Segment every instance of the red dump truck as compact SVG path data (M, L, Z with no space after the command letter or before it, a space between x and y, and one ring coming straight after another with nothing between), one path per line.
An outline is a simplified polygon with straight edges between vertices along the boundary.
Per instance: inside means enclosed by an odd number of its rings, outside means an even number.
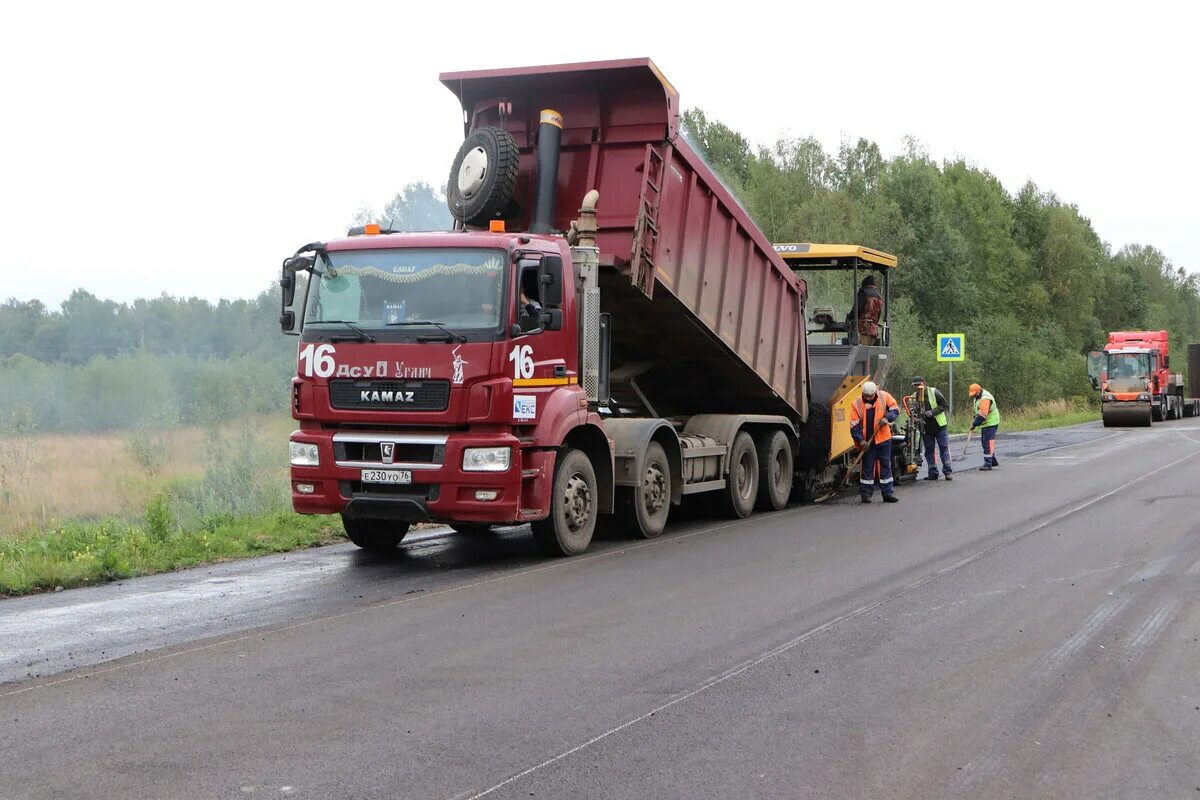
M401 233L368 225L339 240L307 244L284 262L282 328L300 337L291 406L300 428L290 436L292 505L300 513L341 514L349 537L365 549L394 547L416 521L442 521L461 531L528 522L545 550L567 556L587 549L599 519L648 538L661 533L672 507L689 494L708 494L731 517L785 506L798 483L811 489L850 461L830 449L830 413L811 415L804 283L682 137L678 128L679 95L648 58L621 61L443 74L440 79L462 102L466 137L452 165L447 192L457 229L442 233ZM847 342L829 354L834 386L856 370L882 380L887 364L886 342L870 349ZM865 375L838 388L842 403Z
M1102 419L1105 426L1149 426L1154 422L1196 416L1200 411L1200 363L1189 364L1189 374L1194 388L1187 392L1183 374L1171 371L1168 331L1155 331L1126 331L1109 333L1105 349L1089 352L1088 367L1093 386L1101 392ZM1189 354L1193 362L1200 361L1200 347L1192 344Z

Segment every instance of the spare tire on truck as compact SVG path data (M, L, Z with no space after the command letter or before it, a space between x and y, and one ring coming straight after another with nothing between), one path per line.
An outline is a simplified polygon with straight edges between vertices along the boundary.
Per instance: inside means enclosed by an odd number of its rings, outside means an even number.
M508 132L496 127L487 126L473 131L462 144L454 160L447 185L447 202L451 214L464 225L482 227L503 214L514 196L519 168L519 151L515 140Z

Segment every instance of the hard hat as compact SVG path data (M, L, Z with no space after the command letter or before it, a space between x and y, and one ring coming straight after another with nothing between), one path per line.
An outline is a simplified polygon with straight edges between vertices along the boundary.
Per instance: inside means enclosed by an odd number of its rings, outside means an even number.
M925 379L920 376L915 376L912 380L912 385L916 386L925 383Z
M866 396L873 396L877 393L878 387L874 382L868 381L862 385L862 393Z
M978 383L974 383L969 386L969 394L973 396L982 392L982 388Z

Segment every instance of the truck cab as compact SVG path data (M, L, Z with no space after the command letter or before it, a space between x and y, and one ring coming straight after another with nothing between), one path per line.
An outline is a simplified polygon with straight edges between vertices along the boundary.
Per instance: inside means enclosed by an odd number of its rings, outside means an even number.
M309 272L305 293L284 309L298 338L297 374L292 383L292 410L300 428L291 436L292 504L300 513L341 514L353 540L385 547L414 523L445 519L461 527L520 522L547 515L550 460L545 441L561 442L564 430L599 422L581 394L577 328L562 321L576 319L575 294L562 288L574 285L571 254L562 237L507 234L496 224L494 230L432 234L383 233L371 225L320 246L291 266Z

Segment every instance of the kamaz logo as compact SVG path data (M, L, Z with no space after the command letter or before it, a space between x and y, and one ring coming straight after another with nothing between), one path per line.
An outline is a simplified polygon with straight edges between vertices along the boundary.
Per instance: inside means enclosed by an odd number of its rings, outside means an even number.
M369 390L360 390L360 402L412 403L414 398L414 391L391 391Z

